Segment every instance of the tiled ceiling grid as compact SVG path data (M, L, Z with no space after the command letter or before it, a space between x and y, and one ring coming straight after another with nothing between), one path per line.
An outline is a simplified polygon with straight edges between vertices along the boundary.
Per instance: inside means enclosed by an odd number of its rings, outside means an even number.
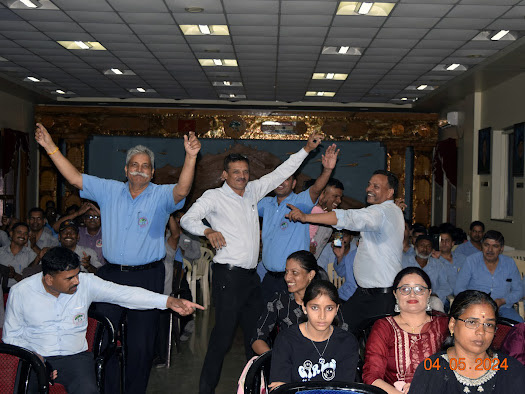
M51 0L56 9L9 9L5 0L0 3L0 56L6 60L0 62L0 71L19 80L31 75L51 81L32 85L49 93L57 89L74 92L77 97L136 97L215 100L222 94L242 94L249 100L274 101L318 101L388 103L406 97L411 99L425 95L429 91L405 90L409 86L440 86L462 71L432 71L436 65L458 63L470 68L507 46L511 41L471 41L482 30L525 30L525 0L416 0L382 1L397 3L388 17L335 15L340 1L334 0L89 0ZM230 36L184 36L178 25L185 24L229 25ZM99 41L108 51L79 50L70 51L57 44L59 40ZM362 49L362 56L321 54L324 46L350 46ZM239 67L201 67L197 58L237 59ZM345 81L311 79L314 72L350 74ZM305 97L305 91L335 91L335 97ZM112 68L133 71L136 75L104 75L103 71ZM243 87L213 86L213 81L242 81ZM154 89L156 93L130 93L128 89L137 88ZM187 13L186 7L203 7L203 13Z

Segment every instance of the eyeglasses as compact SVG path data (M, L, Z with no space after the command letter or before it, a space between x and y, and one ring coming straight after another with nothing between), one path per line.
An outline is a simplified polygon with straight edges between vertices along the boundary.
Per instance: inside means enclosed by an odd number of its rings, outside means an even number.
M396 289L403 295L410 295L413 289L414 294L417 295L421 295L425 294L428 289L427 287L421 286L412 286L414 287L408 286L401 286Z
M466 327L470 329L477 329L481 324L484 326L484 330L487 332L492 333L496 332L497 328L496 324L492 323L482 323L478 320L470 319L466 319L466 320L459 318L456 319L464 322Z
M100 218L100 216L96 215L88 215L84 218L87 219L95 219L95 220Z

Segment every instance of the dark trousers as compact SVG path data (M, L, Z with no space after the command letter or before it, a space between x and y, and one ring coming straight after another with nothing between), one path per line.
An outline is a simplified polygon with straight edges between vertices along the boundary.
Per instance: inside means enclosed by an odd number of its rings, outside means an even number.
M212 331L200 378L199 393L204 394L214 393L216 387L219 381L224 359L232 344L238 323L240 323L243 331L246 356L248 360L253 354L250 343L251 338L254 334L256 323L262 310L260 290L260 279L255 271L241 270L230 270L222 264L214 263L212 267L213 271L213 281L212 286L215 310L215 325Z
M147 386L154 356L154 346L158 328L160 310L129 310L116 305L105 303L96 303L96 310L108 317L117 329L125 311L126 311L127 325L127 346L126 371L124 393L145 393ZM163 293L165 272L163 262L159 261L150 268L138 271L120 271L119 266L111 264L104 265L97 271L97 275L106 280L120 284L139 287L159 293ZM113 356L108 362L106 368L105 393L114 394L119 392L119 382L120 371L117 357Z
M370 319L387 314L390 314L394 312L395 298L392 291L388 291L385 293L377 292L377 289L365 289L358 287L353 295L346 301L342 307L342 311L345 321L349 326L349 330L356 336L361 325Z
M275 299L275 293L280 292L287 289L287 285L284 279L284 272L281 273L268 271L264 277L261 284L261 290L263 305L265 305L269 302Z
M78 354L65 356L54 356L46 358L46 362L50 364L52 370L57 370L57 377L54 382L64 385L68 394L98 394L98 389L96 384L95 369L93 353L86 351ZM29 393L38 393L38 387L36 384L36 375L32 374L30 381L29 388Z

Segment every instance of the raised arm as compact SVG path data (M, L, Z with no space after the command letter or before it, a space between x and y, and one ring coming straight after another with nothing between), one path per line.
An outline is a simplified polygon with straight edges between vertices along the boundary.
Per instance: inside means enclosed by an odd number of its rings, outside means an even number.
M300 210L291 204L286 204L291 210L285 217L294 222L311 223L327 225L333 226L337 224L337 217L334 211L324 213L314 214L308 214L304 213Z
M338 155L341 150L335 149L337 148L336 144L332 144L332 145L328 147L324 155L322 155L322 159L323 169L321 174L316 180L314 184L310 187L309 191L312 202L315 203L322 191L325 187L329 179L336 164Z
M177 184L173 190L173 196L175 204L176 204L186 197L190 192L193 181L197 156L201 147L200 141L196 137L194 132L190 132L188 136L184 135L184 145L186 153L184 164Z
M38 144L43 147L59 171L70 184L82 190L83 186L82 179L82 175L67 158L63 156L59 149L53 141L47 130L40 122L36 124L35 138Z

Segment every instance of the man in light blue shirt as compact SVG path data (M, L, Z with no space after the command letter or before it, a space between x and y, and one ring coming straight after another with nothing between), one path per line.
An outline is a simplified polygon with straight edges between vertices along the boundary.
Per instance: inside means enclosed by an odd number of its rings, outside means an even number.
M310 188L298 194L293 192L296 185L295 174L289 177L274 190L275 196L263 198L258 204L258 211L263 220L262 230L261 234L263 247L262 254L262 262L267 271L261 284L262 297L265 304L273 299L275 292L287 290L287 286L284 280L284 274L287 256L302 249L308 251L310 246L309 225L297 222L291 222L284 216L290 211L286 204L292 204L305 211L311 211L328 181L337 161L338 151L333 143L322 157L323 170L321 174Z
M34 275L13 286L9 294L3 331L3 342L32 350L50 364L53 370L57 370L57 382L65 385L68 393L98 393L95 380L93 354L87 351L86 331L88 324L88 308L92 302L103 302L116 303L126 308L139 309L147 309L151 308L164 309L169 308L183 315L192 314L198 305L186 300L170 297L140 288L118 285L101 279L91 274L80 273L80 261L78 256L68 248L56 247L49 250L42 259L42 272Z
M517 302L521 299L523 290L521 283L521 276L513 259L507 256L501 254L504 247L504 237L499 231L489 230L484 235L481 241L482 247L482 252L477 253L468 257L463 267L459 273L454 291L456 295L465 290L478 290L488 293L494 300L499 308L497 315L521 322L524 321L513 308L513 304Z
M470 226L470 233L469 231L470 240L466 242L459 245L455 250L456 253L460 253L467 257L471 255L479 252L482 250L481 241L483 237L485 229L484 224L480 221L473 221Z
M448 294L452 293L452 289L447 287L445 283L441 283L440 276L443 270L444 270L442 262L435 258L431 257L432 249L432 238L427 235L419 235L414 244L415 255L411 256L404 256L402 260L402 268L413 267L421 268L430 278L432 286L432 295L437 297L441 300L441 304L436 300L431 300L433 309L443 311L443 305Z
M70 184L81 190L81 197L96 201L100 207L102 223L103 254L107 262L96 274L102 278L120 284L138 286L160 293L163 291L165 273L163 260L166 253L164 239L165 229L170 213L183 207L185 199L191 188L197 155L200 149L200 143L192 132L184 137L185 159L178 183L174 185L157 185L151 182L154 174L154 153L149 149L140 145L128 150L124 169L128 182L103 179L80 173L61 153L44 126L37 124L35 139L46 151L57 168ZM148 311L127 311L128 355L124 393L145 393L153 359L155 337L158 329L159 313L158 309ZM118 359L114 357L107 363L106 388L107 392L114 393L119 391L118 366ZM97 310L110 318L113 324L117 326L124 310L115 305L97 305Z

